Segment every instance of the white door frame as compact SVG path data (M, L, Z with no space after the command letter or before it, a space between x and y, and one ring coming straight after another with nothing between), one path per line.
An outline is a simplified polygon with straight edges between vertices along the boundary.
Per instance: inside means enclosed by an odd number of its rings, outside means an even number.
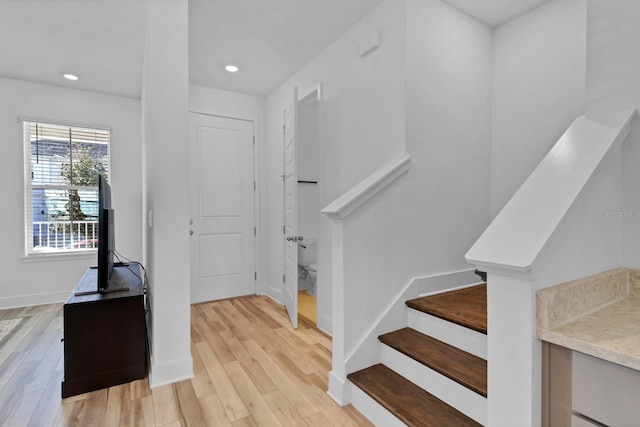
M260 167L261 159L260 154L261 126L258 118L248 118L224 114L218 114L189 109L188 113L193 114L214 117L230 119L243 121L252 123L253 129L253 167L255 187L253 198L254 214L254 225L256 230L254 242L255 265L254 267L256 272L255 291L256 295L263 295L265 290L263 278L264 272L261 247L262 247L261 231L265 229L262 218L260 214L261 210L260 208L261 180Z

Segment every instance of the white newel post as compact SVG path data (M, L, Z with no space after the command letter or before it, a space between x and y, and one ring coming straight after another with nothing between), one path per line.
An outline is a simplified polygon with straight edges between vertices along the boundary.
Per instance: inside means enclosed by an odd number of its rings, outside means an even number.
M329 395L341 405L347 405L350 401L350 397L347 395L345 361L345 301L344 278L344 249L343 245L344 229L344 220L338 217L330 215L332 220L331 229L332 297L333 316L332 353L332 369L329 374Z
M488 410L487 415L488 425L509 427L528 426L539 426L541 422L541 346L536 337L535 293L532 279L523 273L517 277L513 271L489 271L487 280L488 342ZM487 267L477 266L482 269Z

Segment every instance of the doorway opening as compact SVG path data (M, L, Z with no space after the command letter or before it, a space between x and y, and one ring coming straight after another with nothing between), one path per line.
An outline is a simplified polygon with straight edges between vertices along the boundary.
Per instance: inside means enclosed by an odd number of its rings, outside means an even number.
M318 228L320 211L318 182L319 170L319 90L316 89L298 101L298 115L297 120L298 134L296 162L297 162L297 214L298 233L305 238L298 242L298 316L315 326L317 322L317 276L318 264L317 260Z

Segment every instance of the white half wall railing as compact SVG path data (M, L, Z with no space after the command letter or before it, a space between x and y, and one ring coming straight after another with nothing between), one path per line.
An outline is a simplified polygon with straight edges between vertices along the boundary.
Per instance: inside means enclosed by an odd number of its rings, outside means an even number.
M577 118L467 253L465 258L479 269L488 273L488 388L488 425L499 426L541 425L541 345L535 334L536 315L535 296L537 290L599 271L617 267L620 260L621 245L620 241L621 225L602 213L623 206L622 143L630 132L630 124L635 115L634 109L603 115Z
M402 175L407 172L410 166L410 156L405 156L399 160L390 162L384 165L340 196L321 211L331 219L331 270L333 319L332 370L329 375L329 395L340 404L348 403L349 397L345 396L346 388L346 369L345 322L344 261L344 220L352 213L378 194Z

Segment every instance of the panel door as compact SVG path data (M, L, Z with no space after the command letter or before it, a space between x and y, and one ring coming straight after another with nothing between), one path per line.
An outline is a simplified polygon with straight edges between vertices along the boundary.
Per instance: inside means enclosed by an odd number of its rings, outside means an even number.
M255 267L254 176L254 146L253 123L248 121L197 114L190 114L190 181L191 187L190 198L191 222L191 302L196 303L256 293Z

